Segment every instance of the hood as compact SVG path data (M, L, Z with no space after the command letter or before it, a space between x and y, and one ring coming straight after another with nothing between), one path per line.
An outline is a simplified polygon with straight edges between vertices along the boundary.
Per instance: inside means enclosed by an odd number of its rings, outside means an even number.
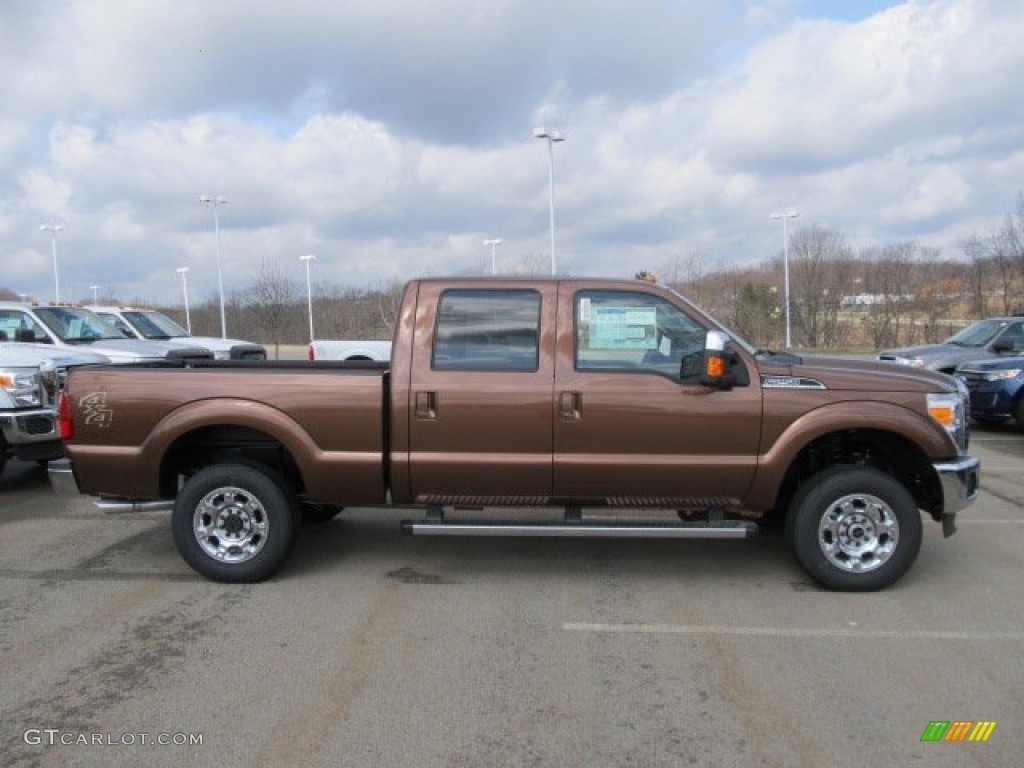
M114 363L121 363L155 361L181 357L186 350L180 346L166 342L126 339L102 339L82 345L90 351L96 352L106 356ZM203 357L208 359L213 355L207 350L194 349L195 354L186 356Z
M1019 369L1024 368L1024 356L1008 356L1010 357L988 358L971 360L963 363L958 367L958 371L983 371Z
M23 367L36 367L46 360L51 360L56 366L61 368L75 365L94 364L104 364L110 362L107 356L94 352L77 352L71 349L56 347L49 344L40 344L21 342L0 342L0 366Z
M879 360L918 359L924 363L924 367L950 367L965 361L985 356L987 351L985 347L941 343L884 350L877 355Z
M758 360L762 381L773 376L790 377L806 380L804 386L813 387L815 381L831 390L843 390L885 392L957 392L958 388L954 378L934 371L895 365L887 362L870 361L836 357L777 355Z
M215 337L190 336L173 337L167 341L179 347L200 347L209 351L218 359L227 359L253 357L257 353L262 353L265 357L265 348L261 345L250 342L234 339Z

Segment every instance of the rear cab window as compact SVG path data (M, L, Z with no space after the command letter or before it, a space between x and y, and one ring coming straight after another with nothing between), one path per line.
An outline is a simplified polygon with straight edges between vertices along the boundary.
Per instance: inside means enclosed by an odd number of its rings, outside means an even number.
M431 368L436 371L473 371L536 372L539 364L539 330L541 310L541 298L538 292L528 289L452 289L444 292L439 302L432 354Z

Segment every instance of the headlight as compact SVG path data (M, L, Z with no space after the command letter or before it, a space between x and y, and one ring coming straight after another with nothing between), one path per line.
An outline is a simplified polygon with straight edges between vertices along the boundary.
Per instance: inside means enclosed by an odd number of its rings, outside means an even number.
M961 393L928 393L927 398L927 408L929 415L945 428L959 448L966 449L966 402Z
M10 401L11 407L18 408L41 406L41 401L38 374L36 369L25 370L7 369L0 372L0 388Z
M1006 369L1002 370L994 370L986 371L983 375L983 379L986 381L997 381L1015 379L1021 374L1022 369Z

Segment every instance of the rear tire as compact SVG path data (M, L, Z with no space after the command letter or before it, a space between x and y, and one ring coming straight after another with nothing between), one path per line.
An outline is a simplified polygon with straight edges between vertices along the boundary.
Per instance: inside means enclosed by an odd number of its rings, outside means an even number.
M294 500L282 481L267 469L241 464L224 464L207 467L188 479L176 499L172 516L172 531L179 553L194 570L211 580L223 582L256 582L268 578L281 566L293 543L299 518Z
M810 576L828 588L838 591L869 591L881 589L894 583L908 571L917 556L922 541L922 521L915 500L900 482L876 469L844 466L825 470L810 478L800 489L793 499L787 515L787 534L796 559Z

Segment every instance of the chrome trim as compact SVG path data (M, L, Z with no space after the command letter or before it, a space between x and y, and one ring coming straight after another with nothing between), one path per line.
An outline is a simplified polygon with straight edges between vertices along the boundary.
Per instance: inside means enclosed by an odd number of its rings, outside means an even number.
M964 456L954 460L938 462L932 464L942 485L943 501L942 519L944 535L948 537L956 531L955 518L958 512L968 507L976 501L980 487L980 460L972 456Z
M157 511L169 511L173 509L174 501L169 499L143 501L102 498L94 500L95 507L108 514L120 514Z
M740 521L715 525L697 524L680 525L676 524L657 525L625 524L618 525L611 523L591 524L585 523L569 524L462 522L451 523L406 520L402 522L402 532L409 535L448 536L541 537L614 538L701 539L738 539L751 537L758 530L755 523Z
M828 387L822 382L818 380L806 377L789 376L779 375L761 375L761 387L768 389L801 389L824 390Z
M81 494L69 459L65 457L54 460L48 463L47 468L49 481L52 489L58 496L76 496Z

